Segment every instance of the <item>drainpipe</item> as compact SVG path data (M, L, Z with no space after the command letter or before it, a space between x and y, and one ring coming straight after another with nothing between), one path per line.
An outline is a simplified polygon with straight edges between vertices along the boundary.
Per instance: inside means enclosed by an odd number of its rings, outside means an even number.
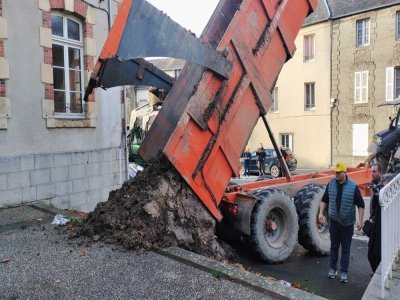
M335 107L337 99L333 99L332 96L332 66L333 40L333 29L332 14L328 3L327 0L324 0L325 5L328 12L329 17L330 33L329 61L329 86L330 92L329 90L330 98L330 167L333 166L333 111Z
M128 149L129 145L128 146L127 131L127 114L126 95L126 86L123 86L123 110L124 122L124 126L122 136L123 141L121 141L121 145L125 146L124 147L125 155L125 180L128 180L129 178L129 153Z

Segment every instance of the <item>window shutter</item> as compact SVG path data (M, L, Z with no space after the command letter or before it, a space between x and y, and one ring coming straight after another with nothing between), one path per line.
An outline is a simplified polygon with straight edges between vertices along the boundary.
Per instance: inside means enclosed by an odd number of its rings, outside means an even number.
M355 75L354 92L354 101L355 103L359 103L360 102L361 94L360 96L361 86L361 74L360 72L356 72Z
M367 103L368 101L368 71L364 71L366 72L362 72L362 91L361 102L363 103Z
M389 67L387 68L386 69L386 101L391 101L393 100L394 86L394 67Z
M368 124L353 124L353 134L352 138L353 146L353 156L367 156L368 154L368 150L367 152L368 146Z

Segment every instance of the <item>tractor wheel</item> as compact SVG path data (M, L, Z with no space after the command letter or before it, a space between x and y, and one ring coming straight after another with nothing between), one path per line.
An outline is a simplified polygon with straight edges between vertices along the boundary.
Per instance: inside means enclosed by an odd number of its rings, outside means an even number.
M307 250L319 255L325 255L329 253L330 248L329 223L325 224L318 224L318 217L321 200L325 190L325 186L320 184L312 184L305 186L300 190L295 198L295 202L298 215L299 225L299 233L298 238L299 244L303 246ZM328 219L326 211L324 216Z
M262 259L269 263L279 263L285 261L292 252L297 242L298 228L298 219L295 206L293 202L287 194L282 191L277 189L270 188L259 190L252 195L257 198L257 202L253 209L251 220L251 233L249 239L252 250Z
M275 178L279 177L281 173L279 166L274 164L274 166L273 164L270 168L270 175Z

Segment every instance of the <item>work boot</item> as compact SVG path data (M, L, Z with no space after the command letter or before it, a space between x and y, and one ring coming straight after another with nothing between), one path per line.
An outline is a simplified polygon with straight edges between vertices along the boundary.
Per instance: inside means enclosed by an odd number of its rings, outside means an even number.
M330 268L328 273L328 277L332 279L336 277L337 275L337 271L335 269L331 268Z
M347 283L348 281L348 276L347 272L341 272L340 277L340 281L343 283Z

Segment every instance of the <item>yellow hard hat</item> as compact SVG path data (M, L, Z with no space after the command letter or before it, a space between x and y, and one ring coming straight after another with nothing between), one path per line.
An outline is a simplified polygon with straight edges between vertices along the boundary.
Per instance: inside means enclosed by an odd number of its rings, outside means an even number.
M342 162L338 162L335 167L335 172L347 172L347 166L346 164Z

